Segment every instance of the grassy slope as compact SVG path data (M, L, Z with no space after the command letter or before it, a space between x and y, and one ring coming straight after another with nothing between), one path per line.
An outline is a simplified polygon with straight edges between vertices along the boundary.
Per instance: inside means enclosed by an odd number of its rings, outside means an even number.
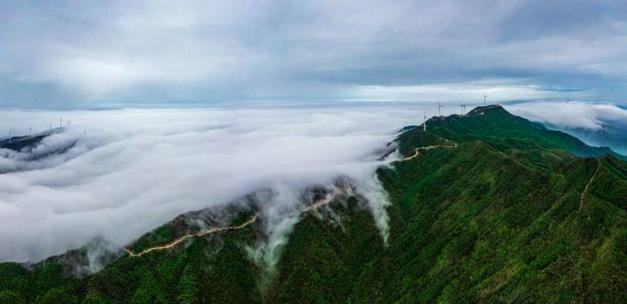
M15 303L19 300L41 303L177 303L347 303L486 302L597 302L602 301L627 302L623 288L627 283L627 165L608 150L588 147L570 136L547 130L498 108L482 108L467 115L430 120L428 133L414 128L399 137L399 151L410 156L416 147L457 142L458 148L421 151L419 158L397 163L394 169L381 169L379 175L389 193L393 204L390 210L392 229L389 247L384 247L369 214L351 204L334 206L336 215L307 216L295 228L269 283L261 281L264 271L249 261L243 248L257 234L253 227L223 234L220 238L191 241L188 246L135 258L123 257L98 274L82 280L64 276L58 264L44 263L31 272L16 264L0 264L0 303ZM171 231L165 227L139 240L136 249L170 238ZM593 175L595 176L581 204L581 194ZM606 155L596 158L574 157Z

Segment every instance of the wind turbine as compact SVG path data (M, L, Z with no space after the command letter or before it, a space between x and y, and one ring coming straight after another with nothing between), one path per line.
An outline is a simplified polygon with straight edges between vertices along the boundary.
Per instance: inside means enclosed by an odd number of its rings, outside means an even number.
M438 111L438 116L441 116L441 107L442 107L440 102L439 99L437 103Z
M485 93L483 94L484 100L484 105L487 105L487 96L489 96Z

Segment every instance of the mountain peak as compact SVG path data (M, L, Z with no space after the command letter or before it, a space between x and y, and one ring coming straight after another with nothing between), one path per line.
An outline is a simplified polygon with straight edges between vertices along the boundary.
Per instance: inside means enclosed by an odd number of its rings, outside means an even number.
M427 121L427 131L440 137L459 142L481 140L501 148L515 148L519 150L543 148L548 149L557 149L568 152L581 157L595 157L609 154L621 158L623 158L606 147L593 147L586 144L577 138L562 132L547 129L541 124L533 122L513 114L500 105L487 105L476 107L464 115L437 116ZM413 145L407 145L410 152ZM409 138L410 134L404 137Z
M506 113L511 115L511 113L510 113L500 105L487 105L485 106L479 106L470 111L467 115L482 115L485 113Z

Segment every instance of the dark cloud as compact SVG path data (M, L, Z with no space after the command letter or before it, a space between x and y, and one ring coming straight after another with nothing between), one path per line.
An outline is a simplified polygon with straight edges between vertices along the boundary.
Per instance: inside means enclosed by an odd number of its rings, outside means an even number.
M349 1L284 2L266 1L235 3L231 1L145 2L112 1L105 3L91 2L15 2L0 3L0 105L28 107L92 107L104 104L219 103L244 100L317 101L370 99L423 100L430 93L421 91L426 86L474 88L454 95L474 99L476 91L509 85L513 87L497 99L570 98L622 101L627 63L624 55L627 50L627 6L621 1ZM385 87L386 96L363 96L364 89L373 86ZM409 85L419 94L404 93Z

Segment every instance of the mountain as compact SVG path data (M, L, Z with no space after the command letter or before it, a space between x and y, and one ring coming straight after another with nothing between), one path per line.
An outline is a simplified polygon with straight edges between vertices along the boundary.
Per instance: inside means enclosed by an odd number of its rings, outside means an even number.
M32 135L20 136L9 137L4 139L0 139L0 149L6 149L18 152L24 150L30 151L35 147L40 144L43 139L55 133L63 132L63 128L55 128L47 131Z
M95 255L87 247L31 265L0 263L0 303L433 303L542 303L627 302L627 175L627 165L622 156L607 148L590 147L570 135L550 130L509 113L499 106L477 107L467 114L431 118L425 125L405 127L393 143L401 156L391 167L380 168L377 174L392 203L387 210L390 218L390 236L385 243L363 196L357 195L350 180L339 178L334 187L312 187L302 195L308 203L286 242L270 251L278 250L274 260L259 259L259 246L268 240L263 230L264 220L258 216L258 206L274 194L269 190L245 196L227 210L208 209L184 214L140 238L125 251L110 248ZM84 263L95 259L101 262L103 269L93 274L79 271Z
M12 160L0 162L0 174L12 172L37 169L46 166L45 162L50 161L51 165L58 162L51 159L62 155L66 159L72 157L66 153L76 146L78 140L64 135L65 128L55 128L47 131L31 135L10 137L4 139L0 139L0 160ZM52 139L53 135L58 135L60 138Z

